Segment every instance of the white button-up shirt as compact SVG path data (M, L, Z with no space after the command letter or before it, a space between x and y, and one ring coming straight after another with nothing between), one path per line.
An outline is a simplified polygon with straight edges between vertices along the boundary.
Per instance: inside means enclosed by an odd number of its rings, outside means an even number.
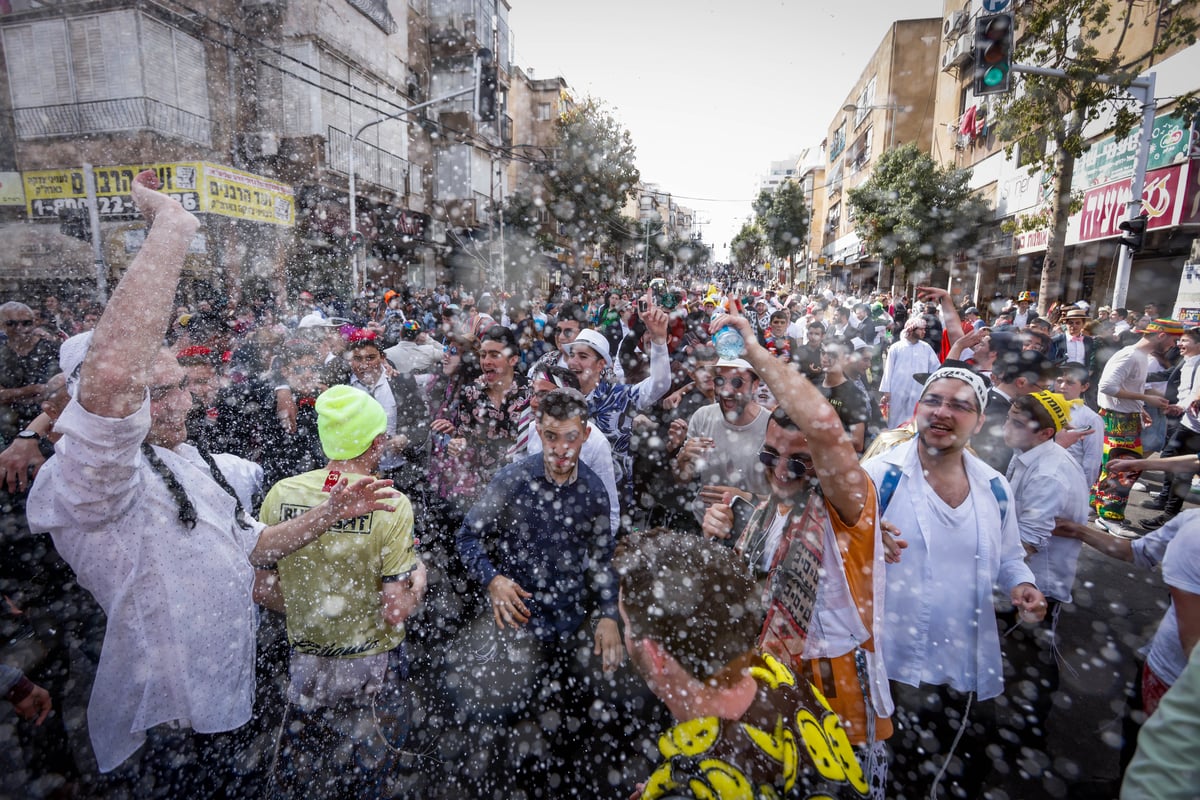
M173 721L205 734L235 729L249 721L253 702L256 613L252 597L254 573L248 558L264 526L245 517L253 525L243 530L235 522L235 501L212 478L208 467L194 447L184 444L174 450L154 449L185 489L197 512L198 522L191 530L179 522L177 505L163 480L143 456L140 447L150 427L149 401L124 420L92 415L73 399L55 425L62 436L52 457L39 472L29 497L28 516L32 531L49 531L58 551L76 573L79 584L92 593L107 615L107 629L88 710L89 732L101 772L111 771L136 751L149 728ZM244 508L250 508L254 479L261 483L261 468L233 456L214 457L226 478L238 492Z
M1035 575L1036 584L1047 597L1070 603L1081 540L1052 536L1056 516L1087 524L1089 509L1089 486L1081 468L1065 449L1051 439L1025 451L1015 452L1009 466L1009 479L1015 498L1021 541L1037 551L1026 555L1026 561Z

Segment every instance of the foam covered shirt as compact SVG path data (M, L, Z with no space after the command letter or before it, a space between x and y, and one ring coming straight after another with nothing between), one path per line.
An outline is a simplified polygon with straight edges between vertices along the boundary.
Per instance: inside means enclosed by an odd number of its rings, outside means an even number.
M1063 602L1070 602L1082 540L1052 535L1056 517L1060 517L1082 524L1087 524L1089 509L1089 486L1081 468L1067 451L1051 439L1023 452L1015 452L1009 466L1008 477L1015 497L1018 523L1022 542L1036 550L1026 556L1026 562L1034 573L1037 585L1046 597Z
M1200 527L1195 525L1196 515L1192 514L1185 522L1192 521L1191 525L1182 524L1171 526L1176 534L1167 546L1162 561L1162 574L1164 583L1169 587L1200 596ZM1175 607L1173 603L1165 613L1151 642L1146 661L1155 674L1168 684L1173 684L1186 666L1188 655L1183 650ZM1168 526L1181 519L1182 514L1171 521Z
M187 492L197 511L198 523L190 529L179 521L176 500L140 450L151 423L148 395L139 410L120 420L89 413L73 398L54 427L62 436L51 459L40 470L28 499L30 529L51 534L56 548L107 614L107 628L88 710L89 733L101 772L111 771L135 752L145 739L144 731L162 723L178 723L203 734L236 729L249 720L253 703L256 612L252 597L254 574L249 557L264 526L245 516L251 527L242 530L235 521L235 500L214 481L207 465L194 447L184 444L173 449L153 448ZM216 455L215 460L247 509L262 469L234 456Z
M393 626L383 618L382 584L404 577L418 565L413 544L413 513L409 500L402 495L389 501L396 506L394 511L377 510L366 515L341 521L304 547L279 560L276 565L286 606L286 620L290 644L297 652L326 657L354 657L384 653L397 647L404 640L404 626ZM349 473L339 475L322 468L278 482L267 494L260 513L263 522L272 525L295 518L328 499L324 486L341 478L353 483L366 476Z

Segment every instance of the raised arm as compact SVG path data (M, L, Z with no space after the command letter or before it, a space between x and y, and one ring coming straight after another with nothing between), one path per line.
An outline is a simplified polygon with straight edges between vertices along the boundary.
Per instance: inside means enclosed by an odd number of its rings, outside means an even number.
M133 180L132 197L151 228L141 248L114 291L95 329L89 349L81 368L78 400L85 409L97 415L112 418L125 418L141 406L152 369L170 320L175 292L188 246L199 226L197 218L183 209L179 202L157 191L158 179L152 171L144 171Z
M948 343L953 346L955 342L963 336L962 323L950 294L947 290L936 287L925 286L917 288L918 298L924 301L937 301L941 310L943 319L943 329L946 334Z
M823 493L843 521L852 525L860 518L867 496L866 486L870 479L860 466L853 446L836 411L819 390L801 373L760 345L748 320L740 315L723 315L712 320L712 328L717 330L726 325L736 328L744 340L746 347L745 358L754 368L760 380L766 383L787 415L805 433Z

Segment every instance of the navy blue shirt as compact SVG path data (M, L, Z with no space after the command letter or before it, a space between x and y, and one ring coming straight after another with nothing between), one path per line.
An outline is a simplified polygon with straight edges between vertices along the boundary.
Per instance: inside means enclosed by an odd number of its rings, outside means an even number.
M611 564L615 542L610 530L608 496L600 477L580 462L576 480L560 486L546 477L543 456L540 452L502 468L467 515L456 536L457 549L471 577L486 587L496 575L505 575L534 596L524 601L532 614L527 627L538 639L547 642L568 639L592 612L617 619L617 582Z

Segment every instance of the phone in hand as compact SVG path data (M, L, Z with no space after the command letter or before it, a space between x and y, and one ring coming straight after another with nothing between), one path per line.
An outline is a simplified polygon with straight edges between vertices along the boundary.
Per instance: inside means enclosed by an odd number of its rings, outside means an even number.
M638 306L637 306L639 314L644 314L648 311L649 305L647 300L643 298L638 301Z
M750 521L755 511L755 505L736 494L732 499L730 506L733 516L733 525L728 538L722 541L729 547L733 547Z

